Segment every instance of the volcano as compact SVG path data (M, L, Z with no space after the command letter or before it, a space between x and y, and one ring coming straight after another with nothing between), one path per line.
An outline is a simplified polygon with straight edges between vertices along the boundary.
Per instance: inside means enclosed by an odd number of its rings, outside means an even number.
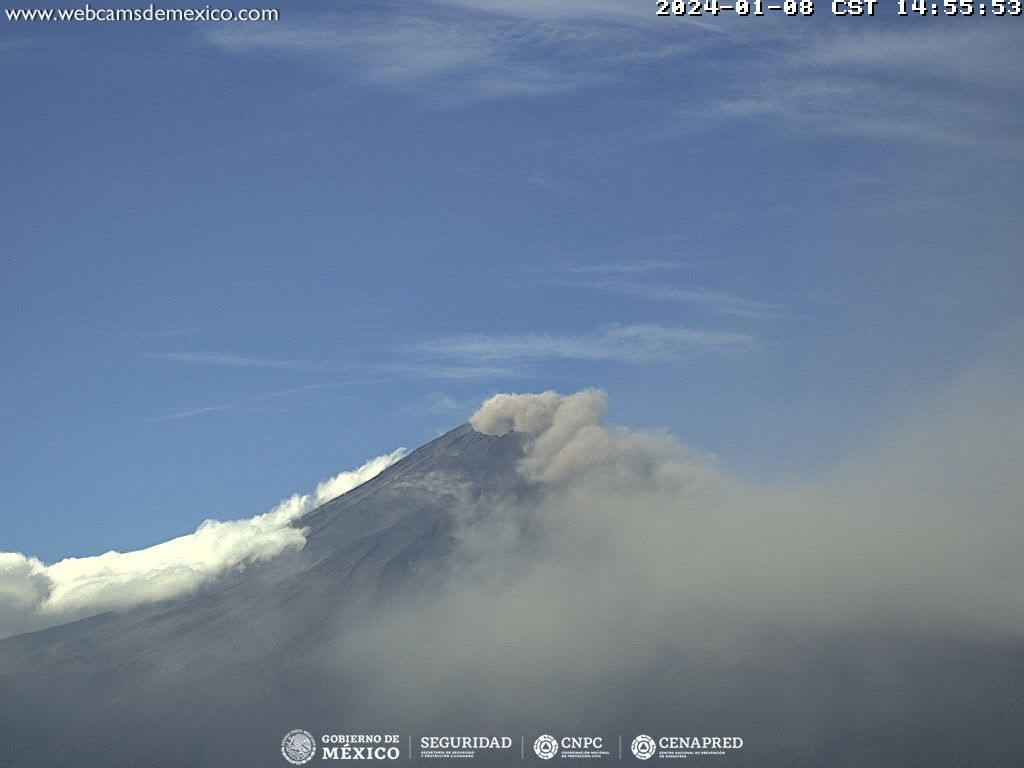
M302 520L309 533L304 549L229 575L193 597L93 617L0 641L0 753L6 766L75 765L282 765L274 743L296 721L333 727L336 716L353 708L336 685L321 677L311 657L329 637L373 615L374 608L391 596L419 588L417 572L450 554L453 498L448 489L472 487L474 494L519 494L527 492L514 467L522 449L522 435L486 436L464 425L425 445L362 486L314 510Z
M521 468L535 435L515 430L483 435L467 423L414 451L366 483L305 515L306 546L229 574L186 597L97 616L0 641L0 764L14 768L115 766L286 766L280 739L297 727L312 734L398 734L401 762L447 764L411 754L420 737L436 733L515 740L514 754L482 755L469 762L500 765L539 761L529 745L548 730L588 740L601 733L608 754L577 763L638 762L628 750L631 739L646 732L682 737L741 737L743 749L693 757L716 765L1009 765L1023 754L1024 645L1010 635L987 639L889 624L856 632L756 623L745 646L715 631L708 607L671 608L663 626L656 626L665 596L630 587L631 572L614 557L615 539L595 539L584 562L595 576L576 583L551 613L499 582L492 593L502 598L461 611L480 581L516 582L532 567L530 558L490 574L485 553L509 546L561 560L529 515L545 500L545 484ZM605 585L623 583L626 610L605 609ZM484 556L466 556L466 531L484 530ZM679 548L677 584L687 580L687 550ZM589 646L597 640L612 650L597 663ZM494 615L507 617L498 632L480 629ZM701 627L701 634L675 634L673 624ZM640 461L641 475L655 471ZM559 587L542 581L549 595Z

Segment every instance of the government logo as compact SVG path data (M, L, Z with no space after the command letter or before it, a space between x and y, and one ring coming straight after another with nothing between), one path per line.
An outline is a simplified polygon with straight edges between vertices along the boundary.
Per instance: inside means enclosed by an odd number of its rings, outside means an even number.
M656 744L653 738L643 734L636 737L632 742L631 749L635 757L641 760L646 760L652 757L656 751Z
M302 765L312 760L316 752L316 743L311 733L302 729L293 729L286 734L281 743L281 752L285 759L293 765Z
M553 758L558 752L558 744L556 740L553 736L545 734L537 738L534 744L534 750L537 756L545 760Z

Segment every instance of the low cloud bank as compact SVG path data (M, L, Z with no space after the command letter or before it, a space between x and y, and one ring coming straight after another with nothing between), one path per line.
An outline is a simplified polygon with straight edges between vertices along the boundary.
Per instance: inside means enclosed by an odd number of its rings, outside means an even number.
M306 513L370 480L405 455L404 448L372 459L355 470L342 472L320 483L312 493L290 496L268 512L249 519L232 521L205 520L193 533L135 552L108 552L99 556L66 559L48 566L36 558L17 553L0 553L0 637L39 629L115 609L122 609L188 594L229 571L269 559L289 549L302 549L306 540L304 531L295 525Z

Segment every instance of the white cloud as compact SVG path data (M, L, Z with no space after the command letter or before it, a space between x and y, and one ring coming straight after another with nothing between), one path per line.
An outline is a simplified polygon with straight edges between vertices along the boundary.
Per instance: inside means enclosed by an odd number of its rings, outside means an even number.
M661 284L634 283L608 280L594 280L568 283L570 286L608 291L642 299L693 305L712 313L726 316L755 319L782 317L786 310L779 304L745 298L729 292L702 288L687 288Z
M992 24L971 29L929 26L900 31L846 27L805 29L802 25L773 25L755 30L738 18L660 20L634 3L610 0L586 6L540 0L441 0L420 5L414 16L405 11L371 16L355 13L341 18L327 14L259 28L219 27L202 31L208 42L236 54L281 54L310 60L347 80L393 89L449 106L482 100L561 93L573 89L627 84L647 77L653 60L670 71L690 71L697 86L675 100L631 88L632 114L648 114L648 119L629 129L634 141L676 140L680 134L719 133L724 125L757 123L778 138L843 136L872 141L954 146L960 150L1020 152L1013 139L1020 132L1021 112L1016 94L1024 78L1024 61L1015 30Z
M610 325L593 333L577 335L562 335L533 333L498 335L471 334L435 339L420 344L414 349L419 354L440 359L487 361L524 361L546 359L591 360L639 363L679 359L698 349L750 346L755 340L749 334L647 324L624 325Z
M459 381L464 380L491 379L496 378L507 379L520 375L521 371L504 366L474 364L470 361L456 363L434 362L415 362L390 364L385 367L387 371L422 378Z
M339 388L346 385L339 382L329 382L304 385L277 390L268 391L253 396L252 399L257 400L270 399L308 393L321 390Z
M1020 126L1020 111L1012 96L1024 81L1024 59L1015 33L989 26L986 30L945 27L895 31L846 31L825 35L786 31L767 40L753 62L746 58L744 68L727 73L726 87L682 108L676 121L690 130L701 124L710 129L722 122L758 121L793 134L845 135L874 140L953 145L974 150L998 147L1004 153L1012 147L1007 138Z
M229 571L272 558L287 550L302 548L306 542L303 530L294 526L307 512L371 479L406 454L403 448L370 460L357 469L341 473L320 483L312 493L292 496L268 512L246 520L228 521L206 520L192 533L136 552L109 552L97 556L66 559L50 565L19 553L0 553L0 637L40 628L91 615L185 595Z
M184 352L168 352L164 353L148 353L146 357L162 360L200 365L249 368L266 368L286 370L307 371L313 370L321 366L313 362L297 360L283 360L223 354Z
M198 407L177 411L162 417L161 420L178 420L206 414L232 410L232 406L226 405L219 405L215 406Z
M405 456L406 451L403 447L389 453L370 460L355 470L343 472L318 484L307 511L315 508L347 492L373 478L385 469L398 461Z
M682 265L677 262L654 260L637 260L635 261L610 262L574 265L567 267L567 271L573 274L596 275L608 275L637 274L660 270L677 269Z
M1008 29L956 28L941 26L920 28L908 36L905 31L856 31L825 41L815 40L809 45L803 60L808 67L822 67L830 70L851 69L920 82L943 81L961 82L985 88L1024 84L1024 59L1020 55L1018 35ZM1000 61L999 82L993 82L992 64Z
M490 19L486 22L473 15L443 13L435 15L339 16L329 15L255 28L211 29L204 32L207 41L221 49L240 55L265 53L315 59L320 65L347 79L354 79L368 85L392 88L451 103L499 98L518 95L541 95L561 92L611 76L607 73L568 70L538 53L559 45L579 47L580 41L556 29L532 22ZM445 84L443 91L422 89L425 84Z
M761 122L785 134L849 135L862 139L1009 149L1020 124L1019 102L1014 97L1024 79L1024 62L1015 30L988 24L986 28L838 29L806 31L785 24L755 31L739 19L660 19L634 3L606 0L583 11L574 4L527 0L445 0L423 4L414 15L404 12L370 16L357 13L339 17L328 14L262 27L219 27L202 31L208 43L240 55L270 53L310 59L343 77L454 105L470 101L556 93L584 87L626 83L647 76L651 58L693 71L694 81L706 83L674 102L659 91L648 127L637 126L636 137L647 142L652 134L668 139L682 132L719 131L722 123Z
M581 21L581 8L577 4L553 2L546 0L438 0L439 5L449 5L473 12L533 20L557 20L576 23ZM636 4L630 0L595 0L587 3L584 21L606 20L625 21L649 21L647 14L638 14Z

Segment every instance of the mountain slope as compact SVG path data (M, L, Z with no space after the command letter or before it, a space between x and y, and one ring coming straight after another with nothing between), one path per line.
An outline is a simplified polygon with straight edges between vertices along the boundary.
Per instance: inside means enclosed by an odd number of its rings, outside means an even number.
M311 656L331 634L362 619L391 594L414 588L418 570L443 559L452 546L453 517L464 493L476 500L488 494L514 495L528 492L514 468L521 451L521 435L485 436L464 425L425 445L372 480L310 513L300 523L310 531L304 549L227 576L192 597L95 617L0 641L0 754L10 766L71 765L137 765L142 753L150 766L234 762L244 755L250 765L280 765L280 755L264 744L269 722L279 720L274 735L303 709L320 718L338 704L334 685L322 685Z

